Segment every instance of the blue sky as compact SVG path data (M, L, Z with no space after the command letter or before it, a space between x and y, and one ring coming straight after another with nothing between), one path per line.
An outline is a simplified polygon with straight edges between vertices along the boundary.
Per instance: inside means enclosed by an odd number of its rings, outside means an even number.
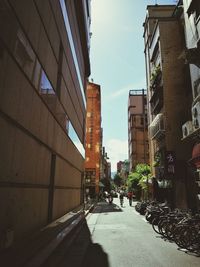
M127 159L128 157L128 131L127 114L128 94L130 89L137 89L146 88L145 64L144 59L143 27L142 25L145 19L146 13L146 6L155 4L156 0L92 0L92 16L91 33L92 31L90 56L91 64L91 77L95 83L101 85L102 109L103 145L105 146L112 165L112 171L116 171L116 165L117 161ZM173 4L177 1L171 0L158 0L157 4Z

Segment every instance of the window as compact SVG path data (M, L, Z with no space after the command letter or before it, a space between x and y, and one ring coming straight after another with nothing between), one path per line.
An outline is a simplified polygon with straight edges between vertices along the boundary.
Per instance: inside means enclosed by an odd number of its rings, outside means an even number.
M98 153L99 153L100 149L99 144L98 144L96 145L95 146L95 152Z
M42 94L55 94L55 93L52 86L45 73L43 69L41 73L40 85L40 89Z
M34 67L34 63L36 58L35 53L34 53L28 40L21 29L19 27L17 34L17 35L14 52L15 59L16 59L18 63L29 78L30 80L32 77Z
M99 168L99 164L97 162L96 164L96 168Z
M40 64L37 58L35 61L35 64L32 78L32 82L36 89L38 89L40 86L39 81L40 83L41 64L40 66Z
M71 140L79 151L80 153L83 157L84 159L85 157L85 150L77 134L70 121L69 120L68 127L68 136L69 136Z
M69 120L66 115L66 120L65 127L68 134L69 132Z
M76 71L78 80L79 81L80 89L82 94L83 100L85 106L86 108L86 100L83 85L80 72L79 66L76 54L73 38L72 34L69 20L66 6L65 1L66 0L58 0L60 1L60 5L63 17L66 30L69 41L70 46L73 58Z
M87 112L87 117L91 117L91 112Z

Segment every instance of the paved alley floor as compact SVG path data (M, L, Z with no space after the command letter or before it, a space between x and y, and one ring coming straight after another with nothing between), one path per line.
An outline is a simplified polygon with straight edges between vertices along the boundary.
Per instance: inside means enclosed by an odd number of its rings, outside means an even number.
M99 267L174 267L191 267L200 266L200 258L194 255L185 253L184 251L179 250L176 244L165 241L157 234L153 230L150 224L146 222L144 216L139 215L135 210L134 207L130 207L126 198L123 206L121 209L118 198L114 198L114 203L110 204L103 202L99 203L93 211L87 218L87 226L89 227L92 242L85 257L84 267L96 266Z

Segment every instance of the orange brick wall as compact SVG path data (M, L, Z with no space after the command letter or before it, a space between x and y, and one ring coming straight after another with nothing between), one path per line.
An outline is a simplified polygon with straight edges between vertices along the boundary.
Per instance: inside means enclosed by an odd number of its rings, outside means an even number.
M100 86L96 84L92 83L88 83L86 95L87 97L87 106L86 129L86 152L85 167L85 171L93 169L95 172L95 174L92 179L90 185L91 186L95 187L95 192L98 193L99 189L98 184L100 177L100 155L101 133L101 95Z

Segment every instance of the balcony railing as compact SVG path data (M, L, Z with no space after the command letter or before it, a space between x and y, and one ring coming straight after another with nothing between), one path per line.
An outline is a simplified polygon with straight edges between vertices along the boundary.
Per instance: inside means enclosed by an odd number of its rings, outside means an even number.
M157 115L161 110L163 106L163 87L161 86L157 86L155 91L153 91L153 93L150 99L151 109L151 114Z

